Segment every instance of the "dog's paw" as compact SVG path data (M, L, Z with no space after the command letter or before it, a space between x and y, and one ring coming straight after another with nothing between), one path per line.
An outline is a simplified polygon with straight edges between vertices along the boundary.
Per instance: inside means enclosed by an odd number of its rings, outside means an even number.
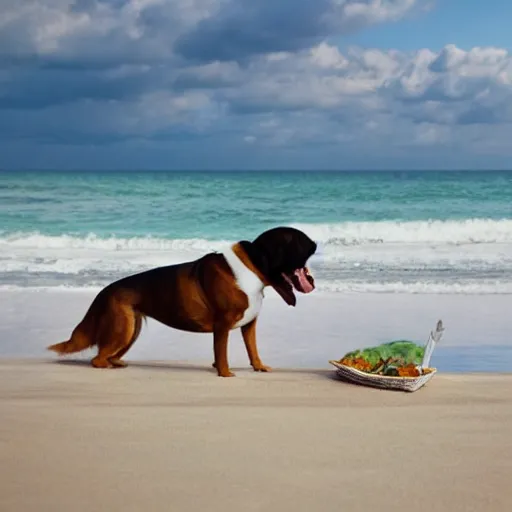
M235 377L236 375L232 372L228 370L226 371L219 371L218 374L219 377Z
M228 369L230 368L220 370L216 368L218 367L217 366L215 362L213 362L212 365L213 368L217 369L218 375L220 377L235 377L236 375L232 372Z
M253 367L254 371L259 372L271 372L272 370L272 368L268 366L261 364L257 364L259 365L253 365Z
M114 366L109 360L100 358L97 356L91 360L91 364L94 368L105 369L109 369L114 368Z

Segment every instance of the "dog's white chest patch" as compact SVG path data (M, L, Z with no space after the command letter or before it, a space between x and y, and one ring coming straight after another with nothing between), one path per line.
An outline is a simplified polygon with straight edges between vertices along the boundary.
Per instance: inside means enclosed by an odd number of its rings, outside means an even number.
M222 252L232 270L236 280L237 286L247 295L248 301L248 306L244 313L243 317L233 326L233 329L244 326L249 323L257 317L261 309L263 298L263 291L264 285L257 275L246 266L234 252L230 247Z

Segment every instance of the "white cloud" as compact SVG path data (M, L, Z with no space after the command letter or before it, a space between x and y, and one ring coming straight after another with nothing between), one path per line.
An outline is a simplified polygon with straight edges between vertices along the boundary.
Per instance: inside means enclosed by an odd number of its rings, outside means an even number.
M145 60L167 59L172 56L172 45L177 36L203 19L213 15L222 4L222 0L24 0L2 0L2 9L0 13L0 56L24 58L36 55L55 60L71 60L75 63L114 60L118 63Z
M359 1L333 0L333 4L337 7L334 12L338 14L340 22L347 24L357 20L361 24L372 24L381 23L389 21L396 21L402 17L416 5L420 3L415 0L379 0Z
M342 55L337 47L329 45L323 42L310 50L310 57L311 63L325 69L342 69L346 68L348 64L348 60Z

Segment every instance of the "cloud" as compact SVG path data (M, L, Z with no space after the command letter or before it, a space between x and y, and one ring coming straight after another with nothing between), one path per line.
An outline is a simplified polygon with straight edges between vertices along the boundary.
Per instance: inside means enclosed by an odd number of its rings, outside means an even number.
M192 91L176 94L162 90L149 92L129 101L86 99L70 103L65 103L50 107L26 110L20 115L20 111L13 109L5 109L0 117L0 133L4 140L31 139L37 142L79 144L106 144L121 140L145 138L152 139L167 139L175 137L196 137L203 134L219 114L217 105L212 104L208 96L200 91Z
M194 27L177 38L175 46L177 53L188 59L193 59L198 61L237 60L260 54L300 50L311 46L328 37L349 33L361 28L374 24L398 20L422 1L412 0L283 0L279 2L272 0L231 0L223 2L215 15L204 18Z
M2 10L0 14L0 62L26 61L50 63L61 65L104 67L118 64L163 62L173 57L172 46L179 34L194 26L203 18L213 14L220 0L23 0L2 0Z
M351 162L379 162L383 159L429 159L434 149L446 159L453 155L512 155L509 142L512 123L512 58L507 50L493 47L464 49L449 44L437 52L426 48L413 52L353 47L343 52L331 41L334 36L374 24L395 21L427 3L411 0L327 0L290 2L209 0L2 0L0 19L0 153L4 159L10 147L95 146L105 149L133 146L156 155L172 147L173 155L193 151L195 160L231 162L226 154L242 164L265 165L313 165L317 161L343 167ZM24 153L20 148L15 161Z

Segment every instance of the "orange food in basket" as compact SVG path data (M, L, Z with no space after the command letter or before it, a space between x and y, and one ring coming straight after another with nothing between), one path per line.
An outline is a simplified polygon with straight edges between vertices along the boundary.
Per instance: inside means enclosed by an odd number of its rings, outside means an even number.
M368 372L372 370L372 365L364 359L362 358L345 358L340 361L341 364L358 369L359 370Z
M419 369L414 365L410 364L405 366L397 368L398 376L403 377L417 377L421 375L421 373Z
M401 377L417 377L432 372L433 370L429 368L419 369L415 364L411 363L401 366L395 360L394 365L391 358L384 360L381 358L374 366L363 358L359 357L345 357L338 361L345 366L351 367L364 372L378 374L382 375L388 373L384 371L386 366L390 363L392 363L394 368L394 373L390 374Z

